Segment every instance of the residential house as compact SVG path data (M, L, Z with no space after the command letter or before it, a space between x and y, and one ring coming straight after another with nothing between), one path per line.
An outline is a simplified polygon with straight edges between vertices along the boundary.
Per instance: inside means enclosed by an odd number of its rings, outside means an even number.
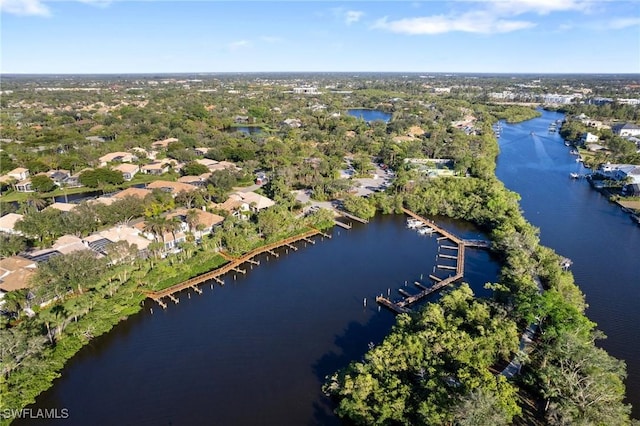
M628 196L640 196L640 183L633 183L635 184L630 184L625 186L623 189L623 193Z
M632 123L624 123L620 124L612 125L612 130L614 134L622 137L629 136L640 136L640 126Z
M77 251L86 250L90 248L83 243L82 239L73 235L63 235L56 240L51 248L62 254L68 254Z
M29 179L25 179L14 184L14 187L17 192L33 192L35 191L32 186L31 180Z
M65 212L69 212L76 208L79 205L70 203L55 202L45 208L50 209L56 209Z
M114 162L129 163L133 162L138 161L138 157L133 154L126 152L112 152L99 157L100 167L105 167L109 163Z
M584 145L588 143L595 143L599 141L599 137L589 132L585 133L581 137L580 141L582 145Z
M198 187L203 187L205 186L208 179L211 175L211 173L203 173L203 174L196 176L184 176L179 178L178 181L179 182L191 185Z
M197 222L196 229L191 230L196 238L200 239L205 235L210 234L215 226L219 225L224 221L224 217L202 210L195 209L193 211L197 213ZM189 229L186 220L189 210L185 209L178 209L167 215L167 218L178 218L186 226L182 228L187 232Z
M226 161L220 161L215 164L211 166L209 166L209 168L212 172L224 170L241 170L241 168L237 167L234 163Z
M134 228L138 230L142 236L144 236L149 242L154 241L158 241L164 243L164 251L170 251L178 248L179 244L186 241L186 233L188 229L186 223L180 223L180 228L173 232L165 232L162 236L157 236L152 233L145 230L146 226L146 222L139 222L134 225Z
M169 164L166 162L154 162L149 164L143 165L140 169L141 172L146 174L159 175L169 172L170 168Z
M145 158L153 160L155 159L158 153L157 151L151 150L146 150L143 148L139 147L135 147L130 150L135 152L139 158Z
M20 231L15 230L15 224L24 217L23 215L14 213L8 213L0 218L0 232L4 232L17 235L23 235Z
M180 182L166 181L162 180L158 180L150 183L147 185L147 189L159 189L165 192L170 192L174 198L176 196L182 191L186 191L188 192L197 189L195 186L188 184Z
M25 168L20 167L14 169L7 173L7 176L11 177L19 181L27 179L29 176L29 170Z
M89 169L83 169L83 170L72 175L66 178L63 182L66 187L81 187L82 185L79 180L80 175L83 171L87 170L91 170Z
M17 256L12 256L1 260L0 261L0 293L4 293L17 290L24 289L29 287L29 282L36 270L37 264L33 261L23 257Z
M135 174L139 172L140 170L139 166L135 164L121 164L116 167L113 168L113 170L121 172L125 181L131 181L135 175Z
M211 148L205 147L197 147L193 149L196 153L197 154L202 156L206 155Z
M218 164L218 161L204 158L206 159L199 159L195 160L195 162L208 168L210 168L215 165Z
M153 148L158 149L162 149L166 150L169 144L174 142L178 142L180 140L177 138L167 138L167 139L156 141L151 144Z
M152 193L152 191L148 189L131 187L114 194L111 198L116 199L122 199L126 197L132 196L138 198L142 200L148 195Z
M58 186L67 185L66 183L67 181L70 177L70 172L66 170L60 170L62 169L58 170L51 170L47 172L46 173L47 176Z
M626 164L617 164L605 163L600 166L596 172L606 178L618 181L623 181L629 178L630 180L629 184L633 184L640 183L640 165Z
M242 116L238 115L233 118L235 124L248 124L250 119L250 117L248 116Z
M223 203L217 206L219 208L228 212L234 216L242 218L246 218L245 212L251 212L256 213L264 209L275 205L275 202L267 197L261 195L254 192L242 192L238 191L230 194L228 199Z
M135 227L119 225L93 234L87 237L83 240L90 248L99 253L105 254L105 251L109 244L121 241L125 241L132 246L137 246L139 256L144 257L146 256L146 251L151 241L141 235L141 231Z

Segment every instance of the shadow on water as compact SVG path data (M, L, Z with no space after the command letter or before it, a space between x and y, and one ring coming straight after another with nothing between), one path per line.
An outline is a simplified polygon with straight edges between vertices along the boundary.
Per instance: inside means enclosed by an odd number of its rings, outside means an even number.
M381 312L381 314L372 316L367 323L363 324L353 321L349 323L343 333L336 335L334 341L336 348L326 353L313 364L312 368L315 375L321 383L325 382L330 375L354 362L361 361L371 344L380 344L386 335L379 331L389 329L389 321L393 314L389 312ZM314 419L317 425L339 425L343 423L338 420L333 412L335 404L328 396L314 403ZM371 341L374 336L376 341ZM395 324L395 319L391 319Z

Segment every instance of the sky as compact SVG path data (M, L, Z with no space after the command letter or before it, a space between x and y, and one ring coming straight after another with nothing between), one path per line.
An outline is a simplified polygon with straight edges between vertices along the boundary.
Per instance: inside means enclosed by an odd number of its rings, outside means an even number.
M153 73L280 72L408 72L531 73L640 73L640 0L501 0L469 1L272 1L68 0L0 0L0 72L5 73Z

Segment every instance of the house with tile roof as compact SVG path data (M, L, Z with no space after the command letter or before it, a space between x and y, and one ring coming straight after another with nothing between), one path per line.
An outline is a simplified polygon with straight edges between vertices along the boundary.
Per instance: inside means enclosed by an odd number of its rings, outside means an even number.
M36 262L20 256L12 256L0 260L0 296L7 292L28 288L30 280L37 268Z
M23 218L23 215L14 213L8 213L0 218L0 232L5 232L10 234L23 235L20 231L15 230L15 226L17 222Z

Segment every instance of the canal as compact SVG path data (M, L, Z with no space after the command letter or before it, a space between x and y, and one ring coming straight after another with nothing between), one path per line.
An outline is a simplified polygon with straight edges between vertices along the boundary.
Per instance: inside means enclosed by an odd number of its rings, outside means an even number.
M565 117L561 114L542 110L542 116L516 125L502 124L497 175L507 187L521 195L521 206L528 221L540 229L541 243L574 261L572 269L577 283L585 295L588 306L587 315L609 337L598 344L615 357L626 361L628 374L627 387L628 402L633 404L633 418L640 418L640 341L637 328L640 322L640 228L630 220L630 216L590 186L586 179L572 180L568 175L573 172L583 174L589 171L583 168L557 133L549 133L548 128L551 122Z
M64 424L133 424L300 425L309 424L338 425L342 423L332 414L332 407L320 390L325 376L363 356L370 342L378 344L389 331L394 321L393 313L377 307L373 297L389 292L392 298L399 298L398 288L417 293L413 282L432 273L438 248L436 237L423 236L407 228L404 215L378 216L367 225L355 224L352 230L334 229L332 239L316 238L316 245L297 243L298 251L281 252L279 259L260 257L261 264L236 280L227 275L225 287L202 285L203 294L181 292L177 306L171 302L166 310L149 303L142 312L117 326L108 334L96 339L73 358L50 390L42 394L33 408L67 408L70 416ZM486 251L470 249L466 251L466 279L479 296L488 296L483 284L496 280L499 266ZM465 238L476 238L480 235L469 224L438 218L441 225Z

